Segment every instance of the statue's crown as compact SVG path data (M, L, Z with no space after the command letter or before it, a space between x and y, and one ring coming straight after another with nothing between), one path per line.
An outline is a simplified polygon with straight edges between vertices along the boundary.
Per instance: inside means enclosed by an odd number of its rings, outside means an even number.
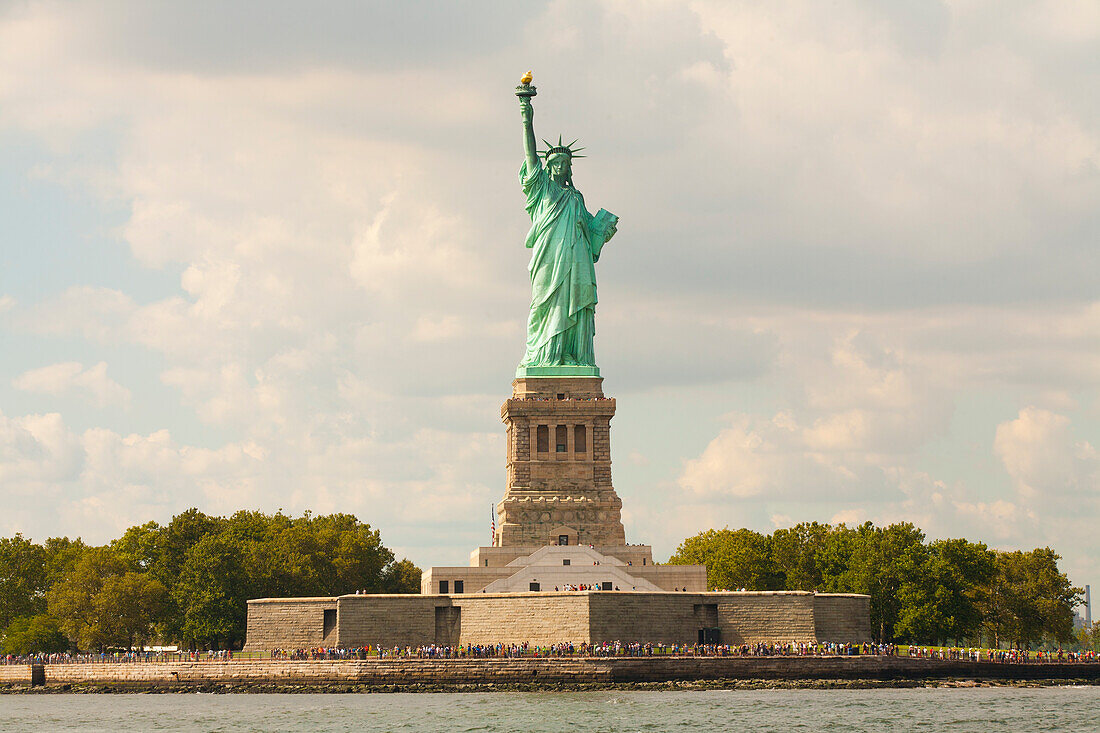
M556 154L565 154L571 158L582 158L587 156L577 155L577 152L586 149L582 147L578 148L571 148L577 141L576 139L568 144L562 144L562 136L559 135L559 140L557 145L552 144L544 139L543 141L547 148L543 153L545 160Z

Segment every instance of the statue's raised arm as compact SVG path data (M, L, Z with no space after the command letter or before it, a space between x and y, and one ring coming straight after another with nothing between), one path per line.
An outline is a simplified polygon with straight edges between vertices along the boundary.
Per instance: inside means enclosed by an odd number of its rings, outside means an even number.
M521 83L517 87L516 94L520 101L521 114L524 130L524 148L528 171L533 172L539 166L537 144L533 129L533 110L532 99L537 93L536 89L530 83L532 79L532 74L529 70L521 79Z

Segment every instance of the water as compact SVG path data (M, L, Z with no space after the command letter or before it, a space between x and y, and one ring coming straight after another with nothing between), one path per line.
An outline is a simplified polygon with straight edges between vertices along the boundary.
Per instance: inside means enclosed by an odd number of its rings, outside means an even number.
M953 733L990 733L1030 731L1100 731L1100 687L1059 687L1052 688L694 691L646 692L399 694L314 694L6 695L0 696L0 729L7 731L275 731L489 731L630 733L637 731L686 731L739 730L759 732L822 731L949 731Z

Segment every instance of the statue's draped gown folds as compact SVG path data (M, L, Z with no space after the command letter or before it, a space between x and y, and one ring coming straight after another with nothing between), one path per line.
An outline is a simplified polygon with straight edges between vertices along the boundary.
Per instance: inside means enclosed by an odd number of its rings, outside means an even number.
M532 285L532 298L528 322L526 351L521 367L562 365L595 366L593 343L594 329L594 313L597 297L594 263L598 260L603 246L614 234L615 217L602 210L595 217L588 212L582 194L570 185L562 185L552 180L540 160L533 170L525 160L520 169L520 179L526 198L526 209L532 222L525 246L533 250L528 268Z

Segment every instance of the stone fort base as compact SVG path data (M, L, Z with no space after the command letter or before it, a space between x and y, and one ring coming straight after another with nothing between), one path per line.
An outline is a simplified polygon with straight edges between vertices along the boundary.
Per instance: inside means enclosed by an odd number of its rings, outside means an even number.
M246 651L326 647L403 646L531 643L538 645L611 641L691 644L703 641L733 645L763 642L863 642L871 640L868 595L826 594L798 591L773 592L559 592L451 595L352 595L328 598L289 598L249 600Z

